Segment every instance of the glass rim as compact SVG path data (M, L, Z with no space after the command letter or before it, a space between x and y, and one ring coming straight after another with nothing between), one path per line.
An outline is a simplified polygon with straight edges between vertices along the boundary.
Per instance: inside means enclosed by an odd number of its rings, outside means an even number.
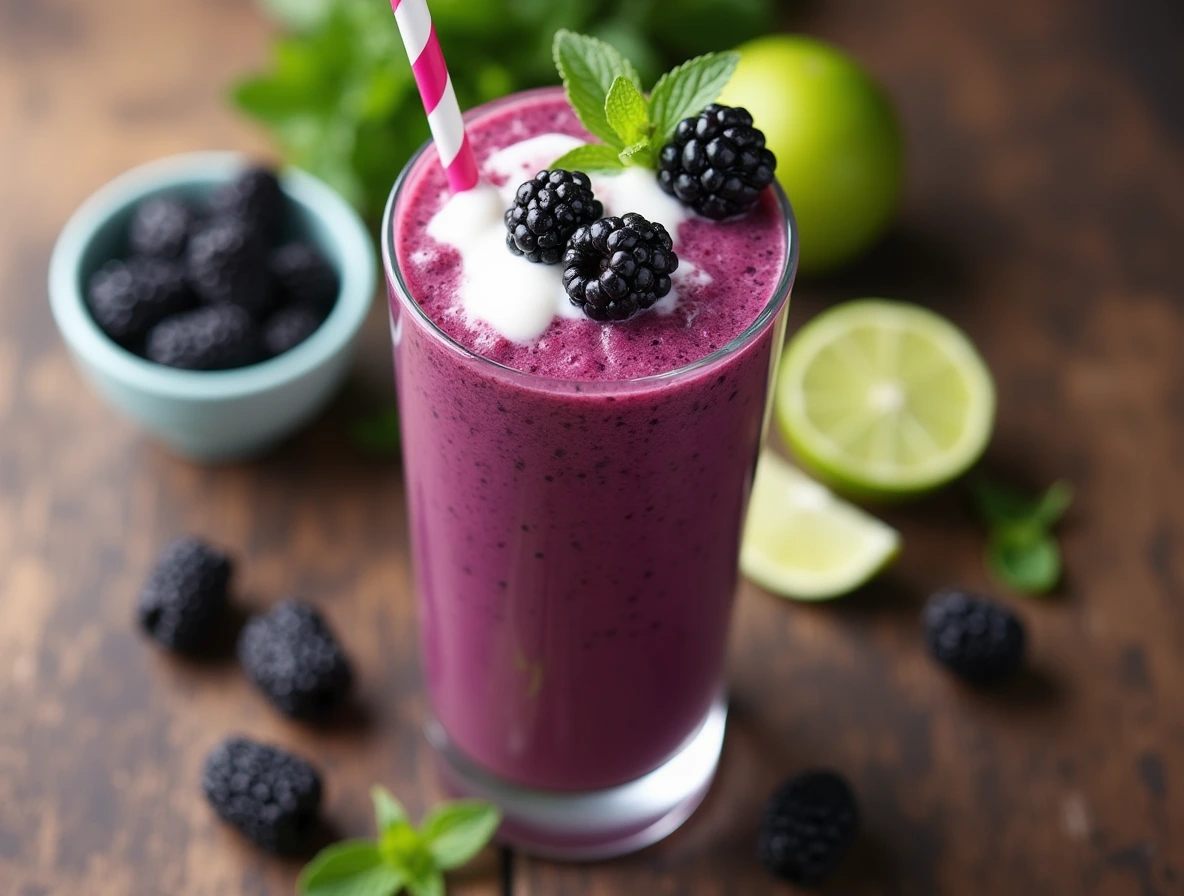
M502 376L526 380L540 388L553 387L592 391L625 390L635 386L656 385L708 369L755 341L772 323L787 302L797 272L799 247L796 219L787 196L777 180L770 185L784 220L788 252L778 280L767 303L751 324L721 347L698 359L667 371L642 376L608 380L585 380L539 374L521 370L486 357L466 347L443 330L413 298L397 261L393 223L394 212L410 174L432 148L433 141L429 138L415 152L402 169L391 190L382 215L380 240L384 272L388 283L394 283L400 305L417 317L433 340L475 365L486 367ZM561 87L541 87L517 92L475 107L464 114L466 121L493 111L502 106L534 95L562 91Z

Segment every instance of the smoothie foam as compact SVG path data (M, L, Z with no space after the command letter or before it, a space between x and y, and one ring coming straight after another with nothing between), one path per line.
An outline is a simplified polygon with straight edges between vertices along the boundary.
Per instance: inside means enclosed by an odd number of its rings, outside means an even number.
M558 311L534 340L509 339L465 310L460 252L430 235L431 223L448 201L444 177L434 158L424 154L406 177L394 205L392 314L413 556L420 600L423 660L432 710L456 746L483 767L522 786L558 790L594 790L630 781L660 765L695 733L719 693L743 513L761 434L771 365L780 342L784 313L772 314L738 346L698 366L656 378L707 356L749 329L767 308L784 310L787 224L772 190L748 216L721 224L690 217L679 225L676 248L687 270L676 281L677 298L623 323L603 324ZM487 177L503 184L510 176L487 165L499 150L544 135L561 134L588 139L557 90L523 95L470 118L469 137ZM517 279L490 280L491 298L515 302ZM523 269L541 266L510 256Z

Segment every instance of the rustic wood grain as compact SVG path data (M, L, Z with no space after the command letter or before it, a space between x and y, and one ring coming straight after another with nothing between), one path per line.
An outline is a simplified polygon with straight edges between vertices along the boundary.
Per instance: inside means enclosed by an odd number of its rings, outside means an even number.
M898 229L864 264L840 278L798 286L791 318L796 326L831 301L872 293L918 300L949 314L973 333L998 376L1002 411L988 466L1037 485L1067 474L1079 490L1064 536L1068 576L1061 595L1046 601L1013 601L1029 624L1035 661L1028 677L997 694L959 688L923 657L915 615L926 592L948 582L986 588L979 535L958 492L885 514L906 533L906 551L896 571L864 593L827 607L788 606L747 585L742 588L732 647L733 712L721 774L703 809L667 843L608 865L562 866L489 852L452 890L473 896L500 893L507 879L515 896L783 893L753 862L755 820L763 797L785 774L823 763L849 774L861 799L866 833L828 893L904 895L1017 893L1164 896L1184 892L1184 289L1179 256L1184 240L1184 14L1173 0L865 3L836 0L793 9L790 24L848 45L885 81L900 106L910 143L908 196ZM417 812L437 796L418 729L422 715L399 469L355 454L343 434L353 414L390 396L387 332L376 313L351 387L323 420L265 462L207 471L171 457L107 411L81 383L51 326L43 284L52 240L72 208L94 187L128 166L174 151L232 146L266 152L266 144L222 104L228 80L265 56L267 27L250 3L227 0L0 0L0 896L288 894L298 866L262 857L213 820L196 790L203 753L228 731L245 731L314 756L328 772L327 837L368 831L368 784L384 780ZM174 533L198 531L239 551L238 600L253 608L295 592L322 605L359 662L358 708L331 730L308 730L277 719L226 660L197 666L168 659L144 644L129 622L133 595L156 548Z

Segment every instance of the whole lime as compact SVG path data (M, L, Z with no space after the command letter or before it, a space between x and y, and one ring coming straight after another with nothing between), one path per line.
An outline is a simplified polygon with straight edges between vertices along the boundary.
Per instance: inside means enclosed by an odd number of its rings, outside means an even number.
M805 274L829 271L856 257L881 235L894 214L902 182L903 152L898 121L886 95L863 68L849 56L823 41L799 36L775 35L754 40L739 47L740 63L718 102L747 108L777 159L776 175L793 205L801 238L800 267Z

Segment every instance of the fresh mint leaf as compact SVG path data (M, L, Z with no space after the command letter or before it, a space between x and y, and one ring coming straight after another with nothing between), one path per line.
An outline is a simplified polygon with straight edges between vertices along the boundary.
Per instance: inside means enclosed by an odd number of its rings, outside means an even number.
M404 876L396 869L384 863L375 843L363 840L346 840L323 849L304 869L297 882L297 892L302 896L393 896L404 883Z
M1060 521L1071 504L1073 499L1073 490L1071 484L1065 480L1059 480L1052 485L1038 501L1032 512L1033 522L1045 528L1050 528Z
M378 846L379 852L385 862L401 871L407 879L418 879L434 867L434 860L424 837L408 821L400 821L389 827L380 834Z
M445 870L455 868L466 863L486 845L495 833L501 821L500 812L490 804L474 800L462 800L443 804L431 812L422 824L422 834L438 867Z
M584 144L569 151L553 162L550 167L554 169L576 170L587 171L620 169L624 167L623 163L615 149L604 144Z
M402 805L384 786L373 786L370 792L375 811L376 827L380 835L384 833L393 826L406 821L406 813Z
M971 493L978 513L988 527L1006 525L1025 519L1031 514L1032 506L1031 500L1015 491L992 480L978 479L971 484Z
M1004 584L1018 592L1028 594L1044 594L1054 589L1060 580L1062 564L1060 547L1050 530L1062 517L1072 502L1072 486L1065 480L1058 481L1037 498L994 480L980 478L972 484L972 494L979 514L988 528L987 565L994 575Z
M1008 587L1025 594L1044 594L1054 589L1061 578L1061 556L1059 546L1053 537L1045 533L1033 534L1032 529L1001 530L992 536L988 548L988 565L992 572Z
M446 891L444 877L437 869L420 878L406 882L407 889L411 896L445 896Z
M262 122L273 123L304 114L306 110L307 98L303 90L279 79L267 76L260 76L242 80L233 87L231 96L234 104L239 110Z
M634 165L651 168L656 167L652 143L648 136L623 149L618 155L620 162L625 166Z
M360 82L359 89L360 96L359 113L363 120L380 122L385 121L396 111L412 91L414 82L409 68L392 63L374 69L368 78Z
M714 101L727 83L739 62L739 54L733 52L704 54L679 65L659 79L651 92L649 103L650 120L653 124L653 141L662 146L670 140L678 123L683 119L698 114L707 105Z
M980 478L972 484L972 492L979 514L989 527L1010 526L1025 524L1047 529L1056 524L1071 504L1073 494L1072 487L1065 479L1054 483L1043 495L1034 498L995 480Z
M368 417L356 420L351 432L353 444L363 451L380 456L397 456L400 448L400 426L397 408L391 408Z
M1025 522L1031 518L1036 507L1037 502L1030 497L1009 486L991 479L981 478L972 483L972 493L978 512L988 526L1005 526Z
M566 91L569 102L580 121L589 132L611 146L619 150L625 145L608 122L605 111L607 95L616 77L625 76L641 91L640 80L632 65L614 48L600 40L561 29L554 36L553 57Z
M413 896L445 896L444 871L463 865L479 852L493 835L501 821L500 812L491 805L480 801L466 800L444 803L429 813L418 830L409 823L402 805L385 787L375 786L371 790L379 836L377 842L362 840L344 841L322 850L305 868L298 879L297 892L300 896L393 896L404 889Z
M608 123L623 142L626 147L644 141L648 142L650 124L646 100L633 81L624 76L618 76L612 83L605 100L605 113Z

